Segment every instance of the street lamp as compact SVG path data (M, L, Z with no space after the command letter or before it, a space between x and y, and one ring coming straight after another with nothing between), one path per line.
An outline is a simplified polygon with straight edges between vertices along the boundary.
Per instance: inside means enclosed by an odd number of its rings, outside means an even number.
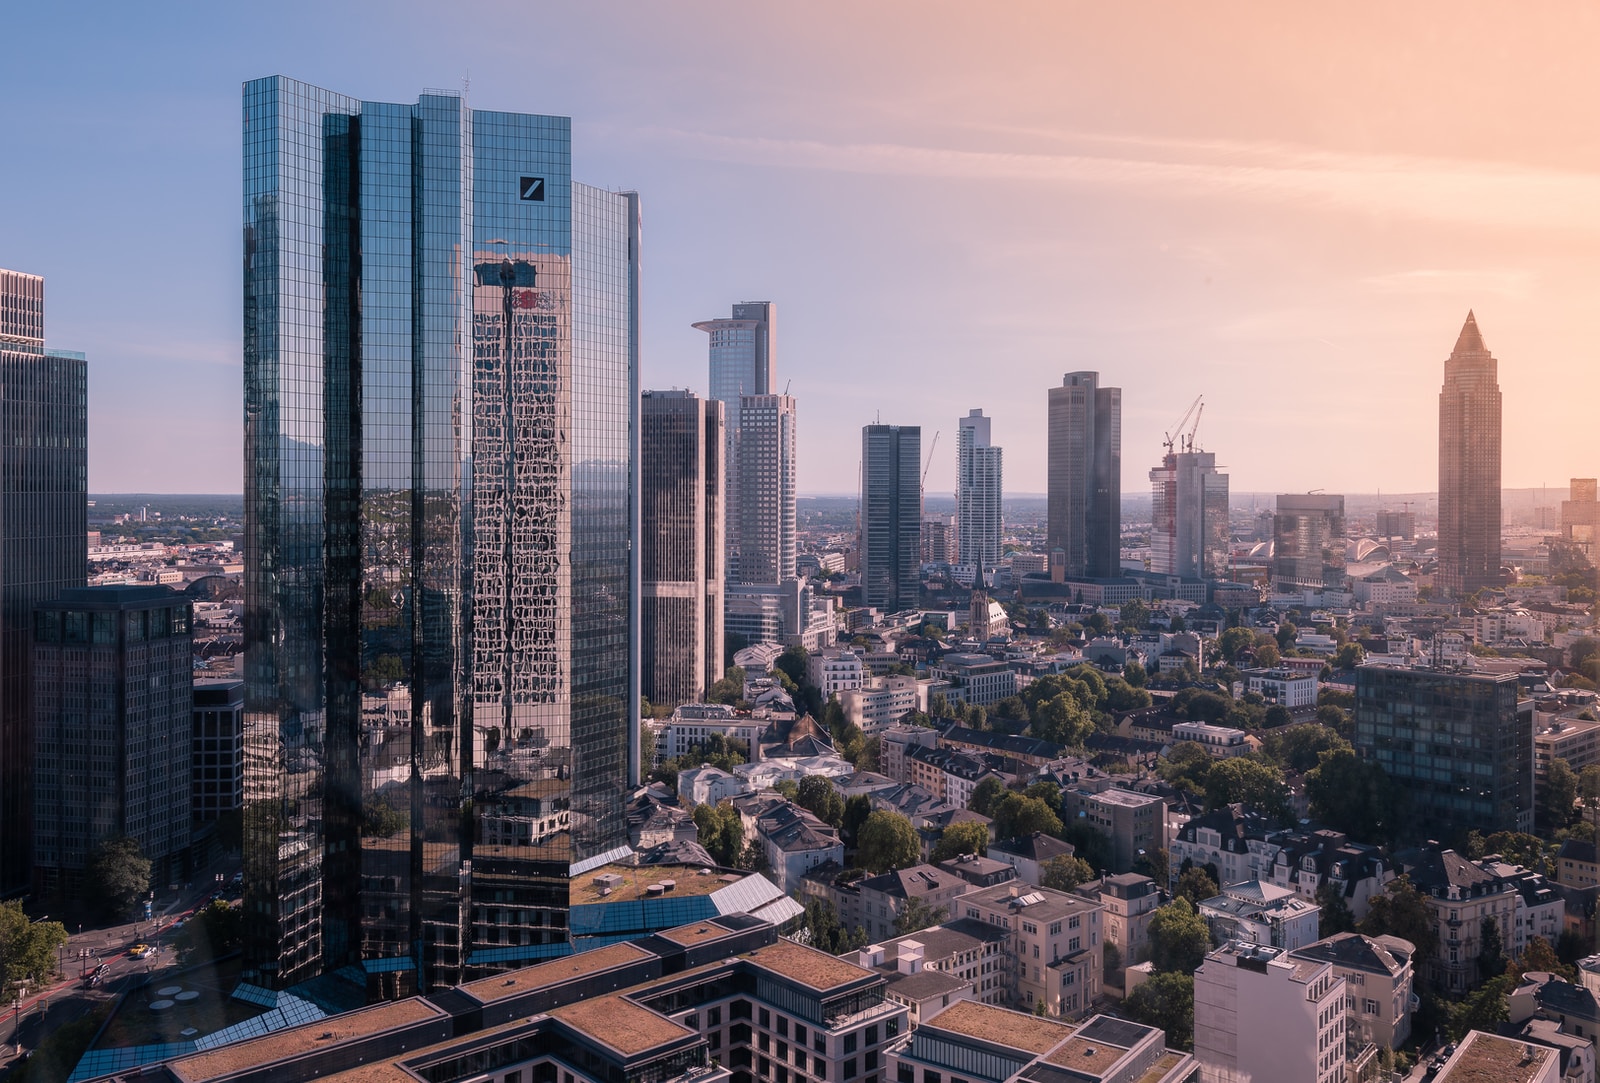
M16 1055L20 1056L22 1051L20 1039L20 1008L23 996L27 993L25 985L18 985L14 1000L14 1028L13 1039L16 1049Z

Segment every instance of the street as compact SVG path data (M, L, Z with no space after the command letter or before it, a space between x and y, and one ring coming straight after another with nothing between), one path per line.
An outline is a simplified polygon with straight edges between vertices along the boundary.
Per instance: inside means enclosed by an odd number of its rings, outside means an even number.
M237 858L224 857L201 871L180 891L157 902L150 921L142 919L99 928L87 925L69 929L69 940L57 955L65 974L43 989L29 989L22 999L0 1006L0 1070L8 1070L16 1063L19 1039L24 1053L35 1048L57 1029L79 1019L123 993L177 964L172 923L199 910L220 889L225 899L238 899L241 889L231 881L240 864ZM97 987L85 988L81 977L103 963L109 967ZM157 949L138 961L128 955L130 947L143 942Z

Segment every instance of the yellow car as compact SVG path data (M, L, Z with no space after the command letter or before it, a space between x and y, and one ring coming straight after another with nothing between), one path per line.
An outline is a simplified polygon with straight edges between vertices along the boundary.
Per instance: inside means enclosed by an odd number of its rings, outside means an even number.
M142 959L152 951L151 946L141 943L135 945L130 949L129 954L133 959Z

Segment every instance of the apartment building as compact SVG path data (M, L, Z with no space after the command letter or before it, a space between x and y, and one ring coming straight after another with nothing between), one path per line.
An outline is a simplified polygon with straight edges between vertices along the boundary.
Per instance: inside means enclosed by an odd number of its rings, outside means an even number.
M847 691L861 688L866 678L866 671L861 655L850 647L826 648L810 654L806 662L807 677L810 683L820 690L824 702Z
M1347 983L1329 962L1295 959L1275 947L1235 942L1211 952L1194 976L1194 1049L1204 1083L1233 1083L1239 1079L1278 1083L1341 1083L1345 1080Z
M1102 964L1102 904L1062 892L1012 883L970 892L958 898L959 917L978 920L1008 931L1006 988L1011 1006L1030 1011L1042 1002L1048 1014L1079 1018L1087 1014L1100 991Z
M1347 1035L1357 1042L1393 1050L1410 1038L1412 1015L1419 1002L1414 992L1414 944L1394 936L1369 937L1352 932L1337 934L1291 952L1291 959L1330 964L1346 984Z
M943 921L954 917L955 900L971 888L962 877L930 865L916 865L902 870L894 870L859 881L854 885L859 901L859 922L870 941L881 941L897 935L902 931L896 925L913 903L920 903L935 914L943 914L935 920Z
M1109 839L1111 853L1110 872L1123 873L1131 871L1140 857L1169 847L1170 835L1166 802L1162 797L1109 786L1098 788L1091 786L1066 786L1060 795L1063 816L1092 827Z
M974 919L959 919L873 944L856 952L857 965L885 972L889 979L887 994L907 1004L914 1024L922 1019L931 993L942 984L930 980L910 981L906 979L918 974L939 974L963 988L944 986L951 1001L969 999L988 1004L1003 1004L1008 995L1002 975L1006 966L1005 948L1010 935L1004 930Z
M913 747L934 747L939 741L940 735L939 731L928 727L896 724L880 732L880 770L882 774L898 782L907 783L911 782L908 754Z
M1143 962L1149 958L1149 924L1161 901L1161 895L1154 879L1135 873L1125 873L1085 883L1074 889L1074 893L1098 902L1104 907L1103 918L1104 942L1117 947L1123 967Z
M1504 950L1511 947L1519 894L1513 883L1450 850L1431 845L1397 853L1396 861L1428 903L1434 917L1439 947L1427 965L1425 977L1441 990L1455 995L1475 986L1483 979L1479 966L1484 924L1490 917L1496 921Z
M921 685L916 677L902 674L891 675L866 677L858 687L843 690L838 694L841 707L849 720L869 735L884 732L908 713L926 708Z

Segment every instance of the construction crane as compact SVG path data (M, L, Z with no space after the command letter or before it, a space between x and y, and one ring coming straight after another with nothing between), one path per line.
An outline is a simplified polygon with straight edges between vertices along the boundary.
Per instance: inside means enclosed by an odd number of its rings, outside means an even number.
M1203 411L1203 396L1198 395L1172 430L1178 434L1176 440L1171 432L1165 433L1164 445L1169 455L1179 450L1192 450L1193 432L1198 427L1199 419L1196 413L1197 409ZM1186 439L1183 429L1193 415L1194 424ZM1184 446L1187 441L1188 447Z
M925 491L926 485L926 477L931 467L931 461L939 439L940 431L936 431L930 445L930 447L921 476L921 486Z

